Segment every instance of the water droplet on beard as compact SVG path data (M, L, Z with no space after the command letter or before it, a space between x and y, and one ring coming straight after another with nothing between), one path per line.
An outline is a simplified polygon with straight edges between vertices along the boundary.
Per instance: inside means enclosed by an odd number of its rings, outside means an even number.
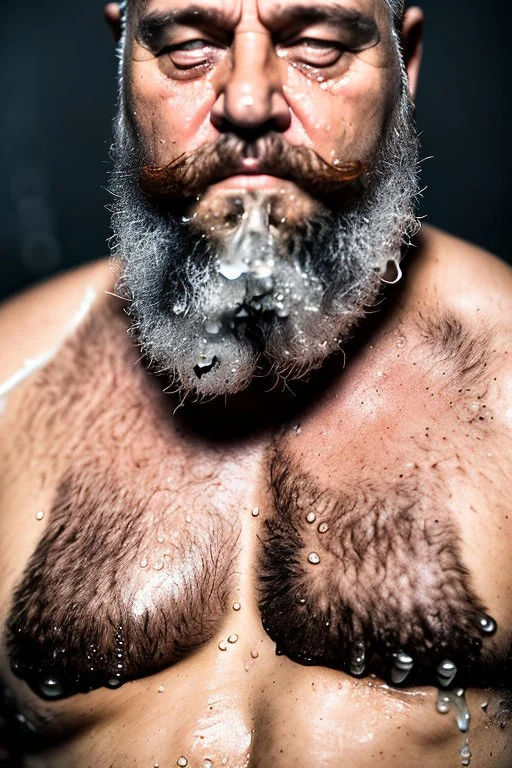
M212 760L208 759L205 759L203 763L203 768L213 768L213 764Z
M189 515L188 514L185 518L186 523L190 524L192 521L192 517Z
M180 304L179 302L174 304L172 310L174 315L181 315L185 312L186 306L185 302L181 302Z
M155 571L159 571L163 569L164 565L163 561L160 559L158 560L157 560L153 566L153 568Z
M178 759L176 764L181 768L186 768L187 765L188 767L188 760L186 757L182 756L179 758Z
M314 512L310 512L306 515L306 519L309 524L313 524L316 520L316 515Z
M450 691L438 691L437 711L442 714L448 713L453 706L456 716L456 721L459 731L466 733L469 729L470 719L470 715L465 698L465 691L460 687Z
M242 262L232 264L226 263L221 262L218 267L218 272L229 281L233 281L238 279L243 275L247 273L247 265Z
M204 329L207 334L214 336L218 335L221 331L221 327L220 323L214 320L207 320L204 324Z
M228 637L228 642L232 644L235 644L238 640L239 639L237 634L233 634Z
M254 507L251 513L253 517L255 517L259 516L260 512L260 511L259 507Z
M392 683L396 685L403 684L413 669L414 662L412 657L401 650L400 652L393 654L393 665L391 669L391 674L390 674Z
M320 557L317 552L313 552L309 554L308 558L308 562L315 565L320 563Z
M48 698L56 698L62 696L63 692L63 689L60 683L54 678L48 678L39 684L39 689L44 696Z
M117 688L121 686L122 682L120 677L116 676L109 679L107 684L109 688Z
M441 687L447 688L451 685L457 674L457 668L455 664L449 660L445 660L439 664L436 669L437 679Z
M219 650L224 651L226 651L228 647L228 645L226 641L220 641L218 645Z
M324 534L325 533L329 530L329 526L327 523L323 522L318 527L318 531L320 534Z
M45 512L42 510L38 510L40 511L37 511L35 516L36 518L36 520L41 521L43 520L45 516Z
M240 611L241 607L241 604L239 602L235 602L232 607L234 611Z
M479 620L479 624L478 624L480 632L485 635L490 636L494 635L497 630L497 624L495 620L491 617L487 615L483 615Z
M143 568L147 568L148 564L148 560L145 556L141 561L140 563L140 567Z

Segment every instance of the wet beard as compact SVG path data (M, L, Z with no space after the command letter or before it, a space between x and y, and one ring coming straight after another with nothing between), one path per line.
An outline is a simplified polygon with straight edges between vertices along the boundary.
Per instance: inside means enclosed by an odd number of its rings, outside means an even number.
M413 207L418 193L417 155L418 143L410 104L405 94L388 127L386 138L372 169L359 181L357 194L342 212L333 212L318 203L308 220L293 225L295 201L285 196L278 200L268 193L222 194L222 213L201 214L178 215L164 210L140 191L141 165L122 111L119 121L112 189L116 199L113 214L115 253L121 256L124 270L119 287L130 300L133 333L155 370L168 375L177 391L204 399L244 390L255 376L271 375L288 380L304 376L317 367L350 336L359 320L378 298L389 262L399 263L404 242L418 229ZM285 215L288 207L292 224Z

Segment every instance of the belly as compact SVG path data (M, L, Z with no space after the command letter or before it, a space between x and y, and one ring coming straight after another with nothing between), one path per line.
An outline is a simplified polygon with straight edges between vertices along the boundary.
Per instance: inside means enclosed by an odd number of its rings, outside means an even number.
M243 608L211 644L195 656L158 675L130 683L117 691L102 690L52 705L52 722L46 727L53 745L25 757L26 768L58 768L72 765L81 768L167 767L187 765L193 768L227 767L232 768L309 768L313 766L353 768L411 766L454 768L464 764L464 755L472 754L471 765L477 768L509 768L512 758L510 735L497 718L500 708L497 694L473 690L466 696L472 720L468 734L459 733L453 712L442 715L436 711L436 691L430 687L397 691L376 678L356 681L339 672L323 668L298 666L284 657L276 657L272 643L243 617ZM238 639L223 650L227 633L237 629Z

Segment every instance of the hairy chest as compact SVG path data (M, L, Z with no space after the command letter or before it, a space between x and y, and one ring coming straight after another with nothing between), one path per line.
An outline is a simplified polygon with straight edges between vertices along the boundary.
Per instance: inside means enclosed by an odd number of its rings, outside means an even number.
M118 687L126 681L156 672L193 653L214 637L232 605L243 561L249 559L260 616L278 651L302 663L322 664L360 676L372 670L394 682L435 682L439 665L447 660L473 684L489 682L506 650L503 636L496 642L493 616L508 619L506 603L495 600L499 575L489 581L480 575L503 556L499 535L489 534L491 546L480 538L490 498L500 505L500 494L492 496L492 481L469 452L488 450L486 430L470 431L475 402L481 415L485 401L464 397L455 400L453 414L439 418L440 402L451 405L439 387L432 405L430 385L414 374L401 396L409 415L384 391L392 380L392 369L361 385L354 380L346 393L258 444L234 450L184 438L161 394L148 387L142 368L135 368L132 352L111 355L108 367L101 358L100 328L90 330L89 344L70 345L39 379L23 418L23 441L31 472L52 490L43 531L15 589L6 628L7 650L13 671L45 698L57 698L103 686Z

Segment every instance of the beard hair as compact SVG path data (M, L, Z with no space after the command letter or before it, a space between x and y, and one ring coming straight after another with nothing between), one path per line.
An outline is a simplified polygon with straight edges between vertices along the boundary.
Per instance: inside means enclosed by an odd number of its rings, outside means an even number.
M414 207L419 193L418 137L406 84L388 123L383 140L370 170L359 185L359 192L341 213L323 207L299 228L270 229L264 213L269 210L268 198L246 197L245 212L227 244L194 226L190 217L164 210L142 193L140 182L142 164L140 151L121 103L117 122L111 190L116 200L112 207L113 253L121 260L123 271L117 288L130 302L132 332L154 371L168 375L175 391L201 399L236 393L247 387L254 377L271 375L287 380L305 377L350 337L359 321L378 300L389 262L399 265L403 247L419 229ZM251 265L236 279L225 270L233 269L240 249L249 254ZM242 232L249 208L255 211L260 223Z

